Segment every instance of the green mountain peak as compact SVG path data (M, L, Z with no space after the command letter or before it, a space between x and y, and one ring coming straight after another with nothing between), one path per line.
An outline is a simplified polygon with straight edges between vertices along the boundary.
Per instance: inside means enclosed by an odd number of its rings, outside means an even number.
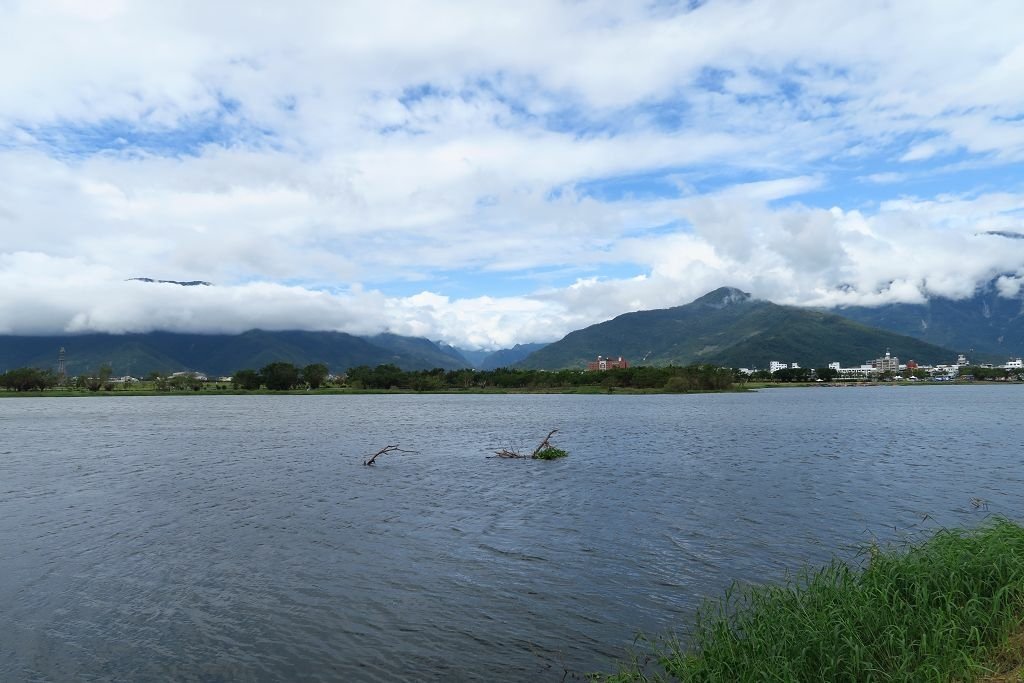
M704 295L693 301L691 305L709 306L713 308L723 308L727 306L752 300L752 295L737 288L725 286L714 290Z
M951 351L913 338L858 324L838 315L755 299L750 294L731 287L722 287L706 294L690 303L672 308L631 312L574 332L534 353L519 363L519 367L540 369L581 368L598 356L623 357L633 364L655 365L704 363L734 367L766 368L771 361L797 362L806 367L821 367L837 360L845 366L859 365L891 349L894 355L924 363L952 362L957 356Z

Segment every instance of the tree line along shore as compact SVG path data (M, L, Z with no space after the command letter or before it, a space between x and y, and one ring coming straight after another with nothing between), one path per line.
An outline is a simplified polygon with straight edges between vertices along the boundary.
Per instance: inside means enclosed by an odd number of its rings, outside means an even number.
M705 364L654 366L635 366L595 371L577 369L549 370L502 368L491 370L457 369L404 370L393 364L355 367L340 375L333 375L324 363L315 363L301 367L278 360L259 369L241 368L231 376L211 379L198 372L151 373L144 378L114 377L108 365L90 373L61 379L52 369L18 368L0 374L0 389L15 393L35 392L50 395L102 393L146 394L155 393L233 393L307 391L334 392L377 391L425 392L559 391L572 392L657 392L674 393L742 390L764 386L827 383L858 384L895 381L900 379L882 376L873 380L839 378L832 368L789 368L752 375L737 369ZM998 368L964 367L958 382L987 381L1024 382L1024 373L1015 373Z
M0 374L0 387L15 392L127 393L299 391L401 391L424 392L445 391L570 390L587 389L685 392L690 391L725 391L736 388L738 381L734 370L710 365L651 367L635 367L596 372L577 370L548 371L501 368L494 370L404 370L392 364L353 367L343 375L331 375L325 364L313 364L301 367L285 362L273 362L260 369L240 369L228 378L210 380L197 373L178 373L168 376L155 373L142 380L127 381L112 377L108 369L62 381L50 370L23 368Z

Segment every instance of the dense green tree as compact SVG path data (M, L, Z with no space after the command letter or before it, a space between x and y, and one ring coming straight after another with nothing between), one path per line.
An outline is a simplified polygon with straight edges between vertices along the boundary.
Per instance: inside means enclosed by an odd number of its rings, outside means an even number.
M235 372L232 377L233 386L245 390L258 390L262 383L262 379L260 375L257 371L250 369L243 369Z
M205 384L204 380L200 378L199 373L188 373L176 374L172 376L158 376L154 384L157 391L165 392L176 391L201 391Z
M811 369L807 368L783 368L772 373L774 379L780 382L806 382L811 381Z
M198 373L186 373L169 378L169 387L174 390L183 391L189 390L196 391L200 391L204 385L204 381L198 377Z
M305 366L302 371L302 380L312 389L317 389L322 386L329 373L329 369L327 365L323 363L316 363Z
M612 391L617 388L680 391L700 391L729 389L735 381L735 371L729 368L707 365L620 368L599 372L568 369L554 371L501 368L489 371L461 370L447 372L441 368L405 371L392 363L373 368L363 365L350 368L347 373L347 386L366 389L409 389L417 391L436 391L492 388L501 389L539 389L602 386ZM232 379L236 387L256 389L261 381L272 389L287 389L295 385L301 378L312 387L317 386L311 379L308 366L300 371L289 363L274 363L267 366L258 374L251 370L238 370ZM320 367L316 372L324 373L326 368Z
M816 368L814 373L818 379L826 382L830 382L834 380L838 377L838 371L833 368L828 367Z
M999 379L1017 377L1017 371L996 367L966 366L959 369L959 373L960 377L970 377L976 380L984 380L991 381Z
M113 388L109 381L112 374L112 367L108 364L103 364L93 376L86 377L85 387L90 391L94 392L98 391L102 388L109 390Z
M0 374L0 386L9 389L20 392L34 390L43 390L57 385L57 378L53 371L27 367L19 368Z
M269 364L261 369L260 373L264 385L271 390L289 390L295 387L299 381L300 372L298 368L290 363L278 361Z
M378 389L401 388L409 385L410 374L402 370L397 366L393 364L386 364L378 366L368 373L360 373L360 380L362 387L370 389Z
M458 388L467 389L476 384L478 375L477 371L470 369L462 369L458 370L453 370L446 373L445 380L446 385L453 388Z
M361 365L349 369L347 373L347 381L348 385L358 389L368 388L368 382L372 380L373 371L369 366Z
M441 376L431 373L416 373L418 374L410 379L409 386L416 391L438 391L447 388L443 375Z
M733 382L733 370L706 364L681 367L668 366L667 370L669 375L663 386L666 391L680 392L691 391L723 390L731 387Z

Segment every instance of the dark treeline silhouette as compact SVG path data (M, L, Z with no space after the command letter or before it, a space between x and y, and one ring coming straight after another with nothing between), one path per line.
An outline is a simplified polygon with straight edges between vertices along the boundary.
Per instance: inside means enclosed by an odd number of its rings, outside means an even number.
M598 386L607 389L643 389L676 392L725 390L744 378L731 369L710 365L648 367L643 366L592 372L575 369L552 371L503 368L491 370L458 369L404 370L393 364L354 367L341 377L331 377L327 365L320 363L300 367L278 360L258 370L244 369L236 371L231 379L233 388L250 391L263 389L277 391L334 386L371 390L431 391L528 390L567 389ZM18 391L42 390L54 387L59 382L53 371L21 368L0 375L0 388ZM157 391L201 391L211 383L197 373L179 373L172 377L153 372L146 378ZM110 369L105 365L96 377L82 376L67 383L66 387L96 391L102 388L111 391Z
M986 367L976 366L966 366L960 368L959 373L960 377L978 380L992 381L1001 380L1019 380L1024 379L1024 372L1017 368Z
M57 385L58 379L52 370L32 368L19 368L0 374L0 387L11 390L18 391L43 390Z
M276 361L265 366L260 370L244 369L236 371L232 377L233 385L237 388L248 390L257 390L264 386L268 389L277 391L294 389L298 387L321 388L329 376L328 366L322 363L309 364L302 369L288 362Z
M367 389L396 389L422 391L501 389L534 389L569 388L598 385L609 388L658 389L672 391L700 391L729 389L734 382L734 372L730 369L707 365L651 367L635 367L597 372L589 372L572 369L552 371L501 368L483 371L469 369L404 371L394 365L381 365L374 368L360 366L350 369L345 380L349 387Z

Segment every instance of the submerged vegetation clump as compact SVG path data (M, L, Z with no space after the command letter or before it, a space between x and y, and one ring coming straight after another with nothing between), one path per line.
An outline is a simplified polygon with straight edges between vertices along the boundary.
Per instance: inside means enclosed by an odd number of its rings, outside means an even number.
M543 449L539 450L531 456L533 459L548 460L552 460L568 456L568 453L564 450L550 446Z
M530 454L526 454L516 449L505 448L495 451L495 457L513 459L527 459L550 460L558 459L568 456L568 452L554 446L550 443L550 438L560 430L554 428Z
M899 551L870 548L868 564L862 570L836 560L818 571L802 570L783 586L732 587L721 600L704 604L686 645L674 636L657 642L652 653L623 667L617 674L595 676L597 680L618 683L630 681L872 681L969 681L994 673L990 663L999 659L999 647L1024 625L1024 527L1001 518L972 531L941 530L925 542ZM1021 661L1006 663L1010 669Z

